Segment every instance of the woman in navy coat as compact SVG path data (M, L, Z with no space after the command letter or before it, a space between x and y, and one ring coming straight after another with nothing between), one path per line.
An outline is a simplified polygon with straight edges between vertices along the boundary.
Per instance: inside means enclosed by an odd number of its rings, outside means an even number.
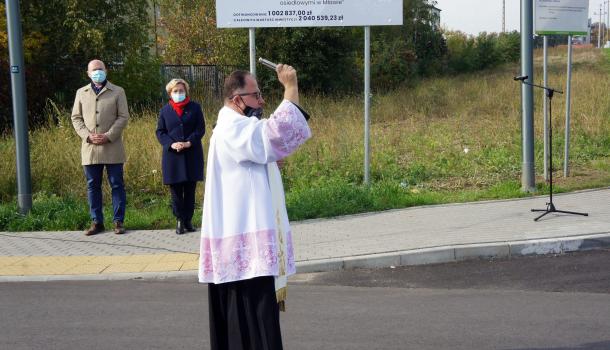
M194 210L196 185L198 181L203 181L204 175L204 169L203 150L201 140L205 133L205 125L203 113L199 104L190 100L189 95L189 86L187 82L181 79L173 79L166 85L166 90L169 96L169 103L161 108L156 131L156 136L162 146L162 163L163 183L169 186L171 192L173 213L177 219L176 234L196 231L191 222Z

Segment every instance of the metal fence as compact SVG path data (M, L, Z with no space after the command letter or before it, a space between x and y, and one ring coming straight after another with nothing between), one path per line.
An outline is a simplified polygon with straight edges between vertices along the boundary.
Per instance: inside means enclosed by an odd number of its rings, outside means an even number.
M36 66L27 68L26 76L35 76L39 78L35 80L31 79L26 80L28 87L28 108L30 125L44 124L49 118L45 109L49 100L70 112L74 99L75 91L87 83L88 79L85 72L86 68L81 65L69 64L58 64L46 67ZM165 84L174 78L182 78L190 84L190 92L194 99L206 107L212 106L217 107L222 97L222 90L225 79L232 71L245 68L233 65L161 65L160 70L163 81L147 87L151 89L148 100L144 99L131 98L131 92L143 84L134 84L136 88L121 84L126 90L129 103L145 105L151 103L155 105L167 102L167 94L165 90ZM0 135L12 128L12 115L10 95L10 76L6 75L0 75ZM110 81L125 68L122 64L108 64L108 68L111 72ZM8 72L8 63L0 59L0 70L5 67Z
M162 65L161 70L162 76L166 82L174 78L180 78L185 80L189 83L190 89L190 94L200 98L211 99L220 99L222 96L222 90L225 78L233 71L243 67L223 65Z

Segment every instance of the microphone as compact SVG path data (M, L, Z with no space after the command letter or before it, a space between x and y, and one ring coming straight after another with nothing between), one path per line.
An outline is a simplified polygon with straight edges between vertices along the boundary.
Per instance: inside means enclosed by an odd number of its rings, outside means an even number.
M528 79L530 77L526 75L524 76L515 76L513 79L516 81L522 81L522 82Z
M258 60L258 62L267 67L275 71L277 67L277 64L265 59L261 57Z

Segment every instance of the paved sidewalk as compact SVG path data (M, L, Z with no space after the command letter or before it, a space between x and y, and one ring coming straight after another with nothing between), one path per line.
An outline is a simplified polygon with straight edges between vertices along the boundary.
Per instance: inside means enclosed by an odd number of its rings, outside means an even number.
M545 208L548 197L544 196L517 200L495 201L422 207L292 223L293 234L298 272L309 272L364 267L381 267L455 261L473 258L506 257L518 255L559 253L580 250L610 247L610 188L553 196L556 209L589 213L588 217L555 213L548 214L538 222L532 221L538 214L530 212L530 208ZM118 279L148 277L160 278L178 275L195 276L198 262L199 232L177 236L172 230L142 231L133 230L124 235L115 235L111 231L87 238L82 232L0 232L0 281L30 281L68 279Z

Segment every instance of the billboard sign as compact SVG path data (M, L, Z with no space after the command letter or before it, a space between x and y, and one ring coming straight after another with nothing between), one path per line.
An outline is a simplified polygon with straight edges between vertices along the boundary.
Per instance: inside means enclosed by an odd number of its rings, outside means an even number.
M273 27L316 27L402 25L403 19L403 0L259 0L255 1L237 0L216 0L217 22L217 28L250 28Z
M589 11L589 0L535 0L535 7L534 11L535 23L535 33L541 35L561 34L570 35L588 35Z

